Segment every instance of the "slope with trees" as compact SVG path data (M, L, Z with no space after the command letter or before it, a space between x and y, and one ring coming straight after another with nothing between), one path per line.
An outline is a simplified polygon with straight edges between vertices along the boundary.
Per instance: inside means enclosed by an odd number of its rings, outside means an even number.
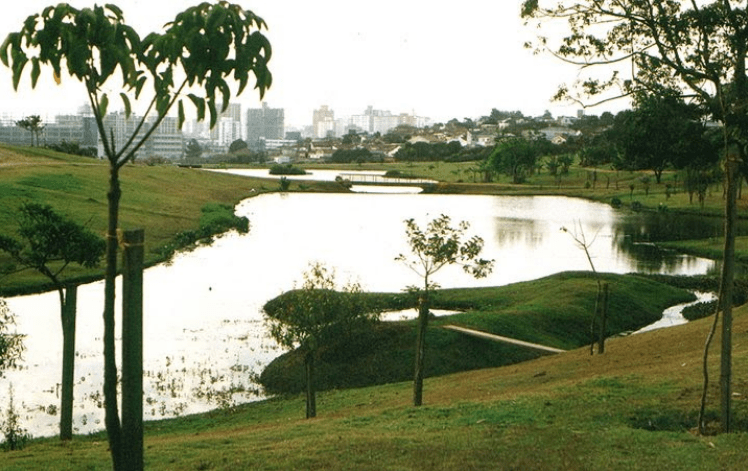
M233 92L226 79L232 79L238 83L236 94L241 94L253 76L261 97L272 81L267 65L271 55L270 43L260 31L266 25L262 19L240 6L223 1L214 4L204 3L187 9L166 25L163 33L152 33L143 38L125 22L123 12L114 4L78 9L66 4L46 8L42 13L30 16L19 31L10 33L0 47L0 60L12 69L13 87L18 88L27 65L31 66L31 86L35 88L43 66L50 66L57 80L62 80L64 70L73 78L83 84L96 121L109 167L108 218L106 260L104 322L104 377L105 421L114 468L118 470L130 467L131 459L123 454L123 436L119 416L117 394L117 368L115 358L115 280L117 269L119 207L122 194L119 175L122 168L134 159L137 152L158 127L171 109L176 106L180 128L185 120L185 102L194 104L199 121L209 116L211 127L215 125L220 111L226 109ZM137 126L123 147L116 149L103 122L110 104L107 84L118 70L121 83L119 98L127 116L131 116L133 100L137 104L142 97L145 107Z
M725 236L719 306L722 313L722 327L720 381L721 426L724 431L730 431L731 413L731 347L737 181L738 165L745 160L748 141L748 75L746 71L746 57L748 53L748 10L745 5L727 0L681 2L666 0L639 0L635 2L575 0L550 1L525 0L520 13L528 22L537 20L540 31L553 31L554 37L540 37L537 43L539 49L549 50L562 60L580 66L581 73L577 84L560 86L556 97L590 105L622 97L675 95L702 105L713 118L722 123L726 189L725 196ZM704 354L704 399L709 380ZM702 415L699 420L699 430L705 431L702 401Z

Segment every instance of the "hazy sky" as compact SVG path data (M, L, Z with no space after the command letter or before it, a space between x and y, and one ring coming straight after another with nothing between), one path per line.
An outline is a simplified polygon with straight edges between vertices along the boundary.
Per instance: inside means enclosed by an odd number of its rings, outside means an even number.
M311 125L312 110L326 103L339 115L361 114L368 105L394 113L411 112L443 122L452 118L477 117L488 114L492 108L521 111L528 115L540 114L547 109L555 115L573 115L579 107L549 102L559 83L574 81L577 70L548 56L535 56L523 47L524 42L533 37L534 29L523 26L519 13L521 0L378 0L370 2L343 0L256 0L239 2L269 23L266 33L273 47L273 57L269 65L275 82L264 98L269 106L286 108L286 125ZM9 70L0 64L0 112L52 115L62 111L72 111L86 100L82 85L66 80L60 88L52 83L50 72L44 73L35 93L30 93L28 79L17 95L13 92ZM126 21L143 36L161 27L181 10L199 2L191 0L110 0L123 9ZM26 0L5 3L0 20L0 37L19 29L24 19L58 0ZM245 107L259 107L258 93L248 89L238 100ZM74 7L91 6L93 2L68 0ZM612 108L588 110L595 115Z

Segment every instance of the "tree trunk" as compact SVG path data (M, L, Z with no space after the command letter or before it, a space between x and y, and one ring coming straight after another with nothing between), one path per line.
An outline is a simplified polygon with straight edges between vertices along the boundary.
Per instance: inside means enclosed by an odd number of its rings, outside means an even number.
M728 157L726 166L727 174L727 194L725 214L725 233L724 250L721 281L723 288L724 299L720 299L720 304L723 312L722 319L721 357L720 370L720 389L721 427L724 434L731 431L731 374L732 340L732 313L734 269L735 235L734 226L737 220L737 204L736 200L737 192L736 184L737 162Z
M124 471L122 443L122 434L118 410L117 389L117 369L115 353L115 283L117 272L117 262L118 240L117 236L118 220L118 212L121 192L116 161L110 161L110 176L108 198L108 226L106 244L105 301L103 316L104 326L103 342L104 366L104 384L103 388L105 403L105 424L114 471Z
M306 417L307 419L316 417L316 396L314 380L314 352L310 351L305 354L306 387Z
M140 471L144 470L143 449L143 306L143 284L144 230L123 231L123 275L122 286L123 298L122 321L122 415L123 457L126 463L125 468L131 471Z
M416 346L415 359L413 402L414 406L422 406L424 371L425 339L428 321L429 304L426 295L419 299L419 306Z
M73 432L74 372L75 354L77 285L70 285L65 288L64 301L61 307L61 319L63 338L62 363L61 393L60 420L60 440L71 440Z
M603 354L605 350L605 342L607 326L608 301L609 297L609 284L604 282L603 288L601 304L600 309L600 325L598 341L598 354Z

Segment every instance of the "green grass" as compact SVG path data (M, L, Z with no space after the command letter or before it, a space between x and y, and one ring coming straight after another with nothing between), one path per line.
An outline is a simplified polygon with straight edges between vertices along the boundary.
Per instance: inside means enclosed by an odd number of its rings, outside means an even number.
M433 294L433 308L465 310L462 314L441 317L431 320L426 342L426 376L437 376L460 371L513 364L540 357L543 353L525 348L478 339L441 328L445 324L454 324L512 338L562 349L578 348L590 342L590 323L597 292L596 282L588 272L561 273L537 280L498 287L440 290ZM406 380L412 376L416 327L414 321L385 322L322 348L316 361L316 384L319 389L358 387ZM610 302L607 326L608 336L636 330L659 319L664 309L672 305L692 300L694 296L689 292L637 276L603 275L610 288ZM274 393L301 392L305 386L303 354L293 351L278 357L263 371L260 380L268 391ZM400 309L407 304L408 294L387 293L370 295L381 309Z
M466 372L425 380L424 407L411 407L411 383L405 382L365 388L324 392L318 395L318 419L304 420L304 397L289 396L183 418L147 423L145 441L146 469L153 470L322 469L403 470L523 470L527 469L602 470L743 470L748 456L748 400L748 383L736 377L734 409L738 425L735 433L702 437L693 433L700 389L700 354L709 319L686 325L610 341L605 355L590 356L585 348L506 367ZM2 454L2 470L111 470L105 436L75 437L71 444L61 444L55 439L33 440L24 450ZM748 368L748 309L736 310L734 363L737 372ZM716 388L710 391L709 416L715 417Z
M246 197L277 190L277 183L234 175L168 166L150 166L136 164L123 167L121 174L123 195L121 201L120 220L122 229L144 228L146 236L146 264L150 265L162 260L178 233L196 231L207 225L217 227L216 219L224 218L219 213L202 210L221 205L231 207ZM18 208L25 202L49 204L58 212L102 235L106 232L108 178L108 166L100 160L65 155L39 148L14 148L0 145L0 228L4 233L13 234L17 226L15 220ZM0 279L0 293L5 295L44 289L47 280L31 270ZM67 277L86 279L102 277L102 269L84 270L71 266L65 272ZM309 183L306 187L308 191L332 191L336 189L330 185ZM0 267L10 261L4 254L0 254ZM299 184L294 184L290 191L299 191Z

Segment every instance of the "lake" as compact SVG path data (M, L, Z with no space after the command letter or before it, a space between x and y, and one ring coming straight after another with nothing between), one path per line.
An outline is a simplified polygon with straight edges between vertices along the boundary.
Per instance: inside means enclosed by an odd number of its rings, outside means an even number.
M262 397L251 377L281 353L266 334L261 308L266 301L295 286L310 263L318 260L335 269L337 282L357 281L368 291L399 291L421 280L394 257L408 251L403 220L413 218L422 225L443 213L452 217L455 223L466 219L471 225L467 235L479 235L485 240L484 257L495 259L495 272L485 279L474 280L455 267L446 268L433 279L443 287L492 286L534 279L562 271L591 269L583 251L562 227L591 242L590 251L597 270L617 273L638 272L680 274L705 274L717 269L713 261L659 250L650 243L673 231L680 237L719 231L720 221L698 219L681 225L673 216L618 211L604 204L562 197L536 197L403 194L276 194L261 195L242 202L235 210L250 219L251 230L247 235L226 234L212 245L176 256L172 263L149 268L144 275L144 363L145 419L154 419L204 411ZM57 434L61 345L58 299L54 293L7 299L19 319L19 331L28 335L23 370L9 372L0 383L0 406L6 407L8 386L12 381L23 424L34 436ZM74 426L78 434L103 429L103 398L101 394L103 282L80 287Z

